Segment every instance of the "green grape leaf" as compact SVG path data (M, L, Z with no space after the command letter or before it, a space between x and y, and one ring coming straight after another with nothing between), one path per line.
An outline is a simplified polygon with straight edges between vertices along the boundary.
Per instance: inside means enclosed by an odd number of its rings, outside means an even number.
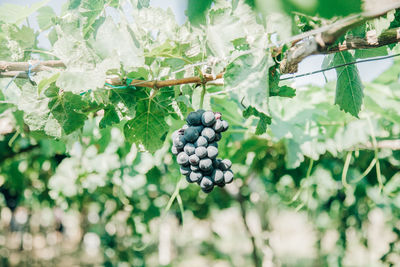
M56 14L53 9L49 6L45 6L36 11L38 12L37 19L38 24L41 30L46 30L50 28L53 24L52 19L56 17Z
M108 105L108 106L104 108L104 116L101 120L99 124L99 126L101 129L114 124L115 123L119 123L120 121L119 117L113 105Z
M260 135L266 132L267 128L267 125L271 124L271 117L262 112L259 112L256 108L249 106L243 112L243 116L244 118L248 118L252 115L258 117L259 117L259 121L257 125L255 134L258 135Z
M295 96L296 96L296 90L293 88L285 85L283 86L276 87L274 88L270 88L270 96L288 97L291 98Z
M126 123L124 127L124 135L129 142L141 145L150 152L154 152L162 146L169 128L168 124L166 123L165 118L168 114L169 110L169 105L171 102L169 98L165 99L163 96L157 95L159 96L145 98L137 102L136 107L136 114L134 118Z
M24 112L23 118L25 123L28 125L30 130L33 131L44 130L48 135L57 137L61 137L61 128L60 124L56 121L53 115L51 114L48 106L49 100L48 98L39 97L36 88L29 83L25 83L22 87L21 91L21 95L18 102L18 109Z
M205 21L205 13L207 9L211 6L212 2L212 0L204 0L200 1L196 0L189 0L188 3L188 7L186 11L186 15L188 16L189 20L192 24L197 24L204 23Z
M91 44L96 50L100 57L105 58L116 58L120 62L121 62L126 70L130 71L137 67L141 67L145 64L144 59L142 47L138 47L138 45L132 37L129 31L128 25L122 24L117 26L111 18L107 18L104 22L99 28L96 35L96 41ZM119 42L115 42L116 39Z
M148 8L150 4L150 0L138 0L137 7L139 9L144 8Z
M109 98L112 104L119 109L119 110L123 115L127 115L133 117L135 113L135 109L138 96L135 94L129 89L113 89L111 90L110 91L110 96Z
M340 108L358 118L358 114L361 108L363 96L363 87L356 65L349 65L342 67L336 69L337 75L336 93L335 100L335 104L339 105ZM339 52L335 54L332 64L335 65L343 64L355 61L355 59L349 52L345 51L343 52Z
M237 98L240 102L244 97L244 102L249 105L254 107L262 111L268 96L268 71L270 63L268 56L258 57L254 54L239 56L235 61L228 65L225 72L224 77L227 89L237 95Z
M285 139L286 153L286 158L285 156L286 162L286 167L290 169L293 169L298 167L304 160L304 156L302 152L299 144L295 141L291 139Z
M40 95L43 90L48 88L50 84L51 84L57 80L60 75L60 73L57 73L47 78L42 79L38 84L38 94Z
M35 12L40 8L47 4L51 0L44 0L33 4L29 7L30 6L24 6L13 4L11 4L7 3L0 6L0 21L4 21L4 22L12 24L12 23L19 24L29 16Z
M83 98L70 92L65 92L50 100L48 106L51 112L54 117L60 124L62 128L67 135L73 132L78 129L83 127L84 123L87 118L87 116L81 112L84 109L89 107L88 103L81 99Z
M381 47L374 48L368 49L359 49L355 50L355 54L354 57L357 58L368 58L375 57L384 56L388 55L387 46L383 46Z

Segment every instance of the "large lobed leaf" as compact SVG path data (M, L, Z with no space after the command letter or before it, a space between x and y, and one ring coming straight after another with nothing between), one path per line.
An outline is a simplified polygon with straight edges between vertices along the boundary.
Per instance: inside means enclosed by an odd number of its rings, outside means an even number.
M141 145L150 152L154 152L160 148L163 144L167 133L169 129L169 125L166 123L165 119L169 114L171 110L170 106L171 102L171 98L165 93L169 87L158 92L159 95L146 97L137 102L136 107L136 114L134 118L126 123L124 127L124 133L126 138L129 142Z

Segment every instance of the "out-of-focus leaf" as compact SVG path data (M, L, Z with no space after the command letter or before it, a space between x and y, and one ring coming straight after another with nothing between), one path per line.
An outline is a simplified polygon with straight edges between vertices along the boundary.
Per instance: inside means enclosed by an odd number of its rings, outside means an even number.
M257 124L255 135L260 135L266 132L267 128L267 125L271 124L271 117L262 112L259 112L256 108L249 106L243 112L243 116L244 118L248 118L253 115L259 118L259 122Z
M387 47L386 46L382 46L382 47L367 49L356 49L354 57L357 58L367 58L383 56L388 55Z
M270 63L269 58L266 56L260 58L250 54L241 56L228 66L224 75L224 78L226 83L226 87L233 91L238 97L238 101L240 101L244 98L245 103L254 107L259 110L263 110L265 102L268 96L268 71Z
M201 24L205 22L205 17L204 15L206 10L210 7L213 0L189 0L188 3L188 7L186 11L186 15L188 16L190 22L196 25L197 24Z
M285 86L280 86L276 88L270 88L270 96L288 97L291 98L295 96L296 96L296 91L294 88L284 85Z
M35 12L40 8L47 4L50 0L45 0L35 3L30 6L24 6L13 4L11 4L7 3L0 6L0 21L3 21L7 23L12 23L19 24L26 18Z
M56 15L53 9L49 6L44 6L38 10L37 20L40 28L42 30L46 30L52 26L53 24L52 19L57 16Z

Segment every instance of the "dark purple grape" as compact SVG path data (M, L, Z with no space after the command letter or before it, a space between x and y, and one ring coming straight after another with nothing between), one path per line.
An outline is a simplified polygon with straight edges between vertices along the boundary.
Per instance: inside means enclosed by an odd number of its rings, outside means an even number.
M207 146L212 146L218 148L218 143L216 142L212 142L214 143L211 143Z
M194 154L195 152L195 148L194 144L190 143L187 143L184 147L184 152L189 155L189 156Z
M207 156L207 151L206 147L200 146L199 148L198 146L195 150L195 155L196 155L201 159Z
M182 136L184 135L179 135L174 139L173 140L173 145L177 147L175 148L181 149L185 146L186 142L184 137Z
M180 173L183 175L189 175L191 171L190 167L181 166L180 169Z
M197 112L190 112L187 117L186 119L187 123L191 126L196 126L201 124L201 119L202 115Z
M202 114L201 121L204 126L209 126L213 125L213 124L215 121L215 114L211 111L207 111Z
M195 147L202 147L200 146L206 147L208 144L207 139L205 137L201 136L199 136L195 143L194 142Z
M199 136L199 134L197 130L193 127L190 127L186 129L184 133L184 138L187 142L191 142L192 143L196 141Z
M199 134L200 136L201 134L201 133L204 128L205 127L201 125L199 126L193 126L193 128L195 128Z
M219 165L221 161L220 159L214 159L213 158L212 163L214 169L219 169Z
M217 157L218 153L218 148L217 148L213 146L208 146L207 149L207 154L208 158L213 159Z
M215 132L219 132L223 131L224 128L223 125L222 121L218 119L219 120L216 120L212 127Z
M215 138L215 133L213 129L209 127L206 127L202 130L201 135L202 136L206 138L206 139L209 143L213 141Z
M195 154L194 154L189 157L189 161L190 165L191 165L195 166L199 164L200 158Z
M190 175L186 175L186 181L189 183L193 183L190 179Z
M222 122L223 130L221 131L226 132L224 131L228 130L229 126L228 122L224 120L220 121Z
M202 180L201 181L200 186L203 191L204 191L210 192L210 188L212 190L214 186L214 184L212 180L211 181L211 177L207 176L204 176Z
M231 167L232 166L232 162L228 159L223 159L225 160L222 160L219 166L220 169L224 171L228 171Z
M181 136L180 130L177 130L173 132L171 136L172 141L173 140L179 136L180 134Z
M180 152L177 157L177 161L179 165L183 165L184 166L188 164L189 164L189 156L184 152Z
M174 155L178 155L180 151L174 146L172 146L171 151Z
M220 184L224 183L224 175L223 171L222 171L219 169L214 169L212 174L211 176L212 180L216 183L214 184Z
M190 180L193 182L197 182L201 180L203 176L204 175L200 172L196 172L194 171L190 173Z
M190 165L190 169L193 171L199 171L200 169L198 165Z
M201 117L206 111L202 109L200 109L196 111Z
M212 163L211 159L207 158L203 159L201 159L199 163L199 166L202 171L210 171L212 168Z
M214 141L216 142L220 141L222 137L221 133L217 133L216 132Z
M230 183L234 180L233 179L234 176L232 171L228 170L229 171L224 171L224 180L225 184L229 184Z

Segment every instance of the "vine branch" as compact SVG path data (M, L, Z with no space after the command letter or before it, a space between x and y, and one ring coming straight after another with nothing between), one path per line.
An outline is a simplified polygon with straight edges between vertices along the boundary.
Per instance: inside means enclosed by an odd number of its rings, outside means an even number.
M331 24L292 37L278 44L267 46L272 49L273 57L282 54L283 45L289 43L293 45L289 50L285 52L284 58L280 63L280 69L282 74L297 72L298 65L302 60L311 55L332 53L340 51L355 49L369 49L400 42L400 27L387 30L382 33L378 36L375 31L368 31L365 38L348 36L344 42L338 44L334 44L338 38L345 34L348 30L358 26L368 20L380 17L395 9L400 8L400 2L398 2L376 11L371 11L348 17ZM14 77L19 78L29 78L27 71L35 72L65 68L65 64L60 60L51 60L47 61L11 62L0 61L0 78ZM179 79L174 79L161 81L149 80L151 81L133 80L130 84L131 86L157 88L165 87L184 84L200 84L217 80L224 77L222 72L216 76L206 75L203 77L190 77ZM110 78L106 81L112 85L121 85L124 83L118 78Z

